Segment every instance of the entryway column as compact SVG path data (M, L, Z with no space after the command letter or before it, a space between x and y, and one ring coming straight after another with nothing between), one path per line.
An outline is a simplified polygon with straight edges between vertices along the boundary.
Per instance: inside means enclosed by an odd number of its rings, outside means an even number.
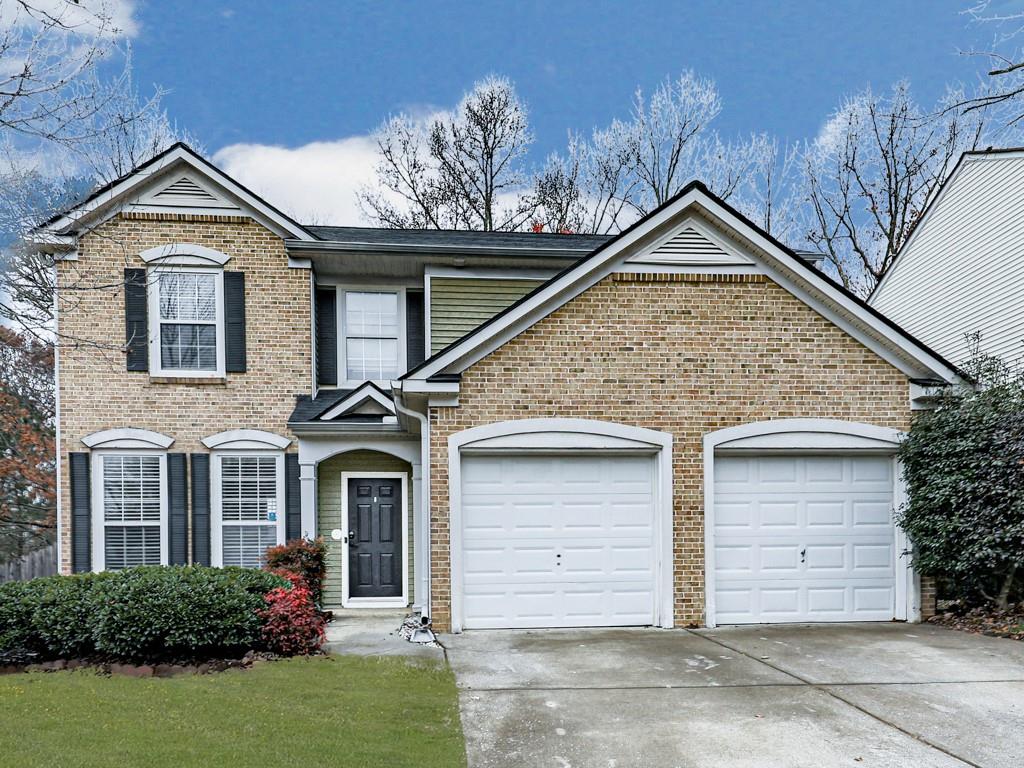
M303 537L315 538L317 534L316 507L316 462L304 462L300 461L300 520Z
M422 489L422 463L414 460L411 464L412 470L413 529L414 557L413 561L414 579L413 610L422 610L426 604L427 596L423 594L423 579L425 558L429 558L429 542L425 543L421 539L420 534L422 527L424 508Z

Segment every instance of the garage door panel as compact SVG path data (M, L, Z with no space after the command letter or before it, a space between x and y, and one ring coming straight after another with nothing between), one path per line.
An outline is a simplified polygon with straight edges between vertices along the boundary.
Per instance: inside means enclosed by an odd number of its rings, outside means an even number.
M462 458L462 550L463 624L466 628L606 626L653 624L655 583L653 458L646 456L607 455L551 456L523 455L467 455Z
M714 552L716 619L719 623L753 623L757 622L891 620L895 611L896 552L892 508L893 461L883 456L831 455L805 456L781 455L771 456L725 456L716 458L714 485L715 495Z

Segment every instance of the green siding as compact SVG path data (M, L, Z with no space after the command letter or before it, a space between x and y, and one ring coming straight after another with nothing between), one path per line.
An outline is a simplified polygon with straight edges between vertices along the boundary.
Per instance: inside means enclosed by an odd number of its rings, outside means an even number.
M432 278L430 280L430 312L431 354L435 353L471 331L536 288L543 281L517 279L461 278Z
M334 528L347 529L341 518L342 508L341 472L406 472L409 529L406 533L409 582L408 591L410 600L412 599L414 574L413 561L413 497L411 483L411 468L408 463L387 454L366 450L340 454L322 462L317 466L318 512L318 532L328 547L326 578L324 586L324 607L335 608L342 606L343 543L332 539L330 533Z

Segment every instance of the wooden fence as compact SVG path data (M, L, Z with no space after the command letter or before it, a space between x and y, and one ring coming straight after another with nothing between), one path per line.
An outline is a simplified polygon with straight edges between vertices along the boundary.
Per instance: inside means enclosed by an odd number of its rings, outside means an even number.
M31 552L20 559L0 564L0 583L11 581L28 580L39 577L57 574L57 549L55 543L45 547Z

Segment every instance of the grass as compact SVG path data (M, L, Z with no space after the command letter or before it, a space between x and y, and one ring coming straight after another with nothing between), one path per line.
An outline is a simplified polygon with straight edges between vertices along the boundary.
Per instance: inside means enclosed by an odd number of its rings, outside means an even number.
M156 679L107 677L85 670L0 676L0 763L21 768L109 768L113 766L171 767L292 765L302 768L321 766L465 766L465 754L454 681L448 669L413 665L402 659L333 656L279 661L211 675Z

